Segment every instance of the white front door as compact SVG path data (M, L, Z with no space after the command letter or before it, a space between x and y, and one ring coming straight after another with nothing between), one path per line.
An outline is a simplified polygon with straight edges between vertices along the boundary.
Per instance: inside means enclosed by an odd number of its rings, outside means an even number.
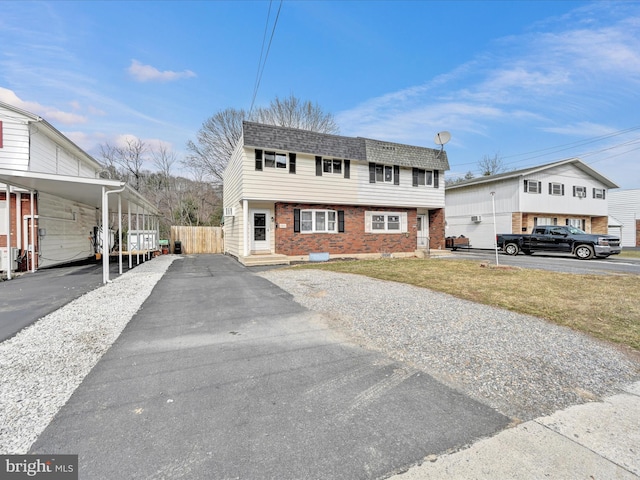
M429 225L428 222L428 215L420 214L417 217L417 248L428 248Z
M250 220L251 224L251 249L253 252L262 251L270 251L270 240L269 242L270 234L270 210L251 210Z

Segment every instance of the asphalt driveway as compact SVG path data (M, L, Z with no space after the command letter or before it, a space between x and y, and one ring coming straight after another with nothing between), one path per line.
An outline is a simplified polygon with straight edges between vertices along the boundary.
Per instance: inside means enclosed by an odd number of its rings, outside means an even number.
M11 280L0 282L0 342L10 338L22 329L66 304L88 292L102 285L102 263L91 262L83 265L65 266L41 269L34 272L21 274ZM120 267L113 261L110 265L110 279L116 278ZM123 263L123 272L128 271L128 260Z
M421 461L426 456L458 448L504 428L510 419L448 388L422 372L352 344L326 327L324 319L294 302L290 295L226 256L189 256L174 262L121 335L34 444L30 453L79 454L80 478L288 479L311 478L384 478Z

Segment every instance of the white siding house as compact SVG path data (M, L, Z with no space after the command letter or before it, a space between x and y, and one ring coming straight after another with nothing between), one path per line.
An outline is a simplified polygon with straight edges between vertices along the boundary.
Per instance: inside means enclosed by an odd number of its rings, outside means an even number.
M494 223L494 207L495 211L495 230L499 233L530 233L535 225L551 224L558 225L572 225L591 233L607 233L609 189L617 188L617 185L578 159L573 158L552 163L491 176L481 177L446 186L446 237L466 236L473 248L495 248Z
M629 190L618 190L610 193L609 198L609 207L610 225L615 223L621 237L621 247L640 247L640 189L631 189Z
M324 134L297 129L243 122L243 134L224 173L225 251L247 265L260 258L267 259L269 263L308 259L315 254L327 257L349 256L414 255L418 249L444 248L444 186L441 179L449 166L445 151L367 139Z
M123 182L99 178L102 167L99 163L41 117L0 101L0 217L0 270L8 272L8 277L14 269L36 269L91 258L98 250L96 246L105 243L109 228L103 228L103 238L97 235L100 225L109 221L108 212L118 213L118 204L125 214L129 205L140 205L147 216L157 214L155 208Z

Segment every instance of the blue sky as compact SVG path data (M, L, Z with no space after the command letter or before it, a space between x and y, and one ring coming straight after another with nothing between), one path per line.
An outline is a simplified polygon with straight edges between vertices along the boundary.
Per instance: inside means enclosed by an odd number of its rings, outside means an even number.
M292 95L314 102L335 115L341 134L433 147L435 133L446 130L453 136L446 148L452 169L446 176L460 177L470 170L478 175L478 160L498 154L510 170L577 156L623 188L640 188L640 2L636 1L302 1L284 0L254 104L265 107L274 97ZM0 99L42 116L96 157L99 144L134 136L152 145L162 142L183 156L186 144L209 116L228 107L250 109L265 33L270 37L280 2L258 1L3 1L0 5Z

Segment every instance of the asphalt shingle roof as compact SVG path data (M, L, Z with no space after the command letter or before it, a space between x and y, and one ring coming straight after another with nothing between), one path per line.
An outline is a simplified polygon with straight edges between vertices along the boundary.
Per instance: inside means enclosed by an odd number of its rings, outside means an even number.
M357 137L350 137L320 133L300 129L255 123L244 121L243 126L244 146L265 149L270 149L330 157L334 157L359 161L438 170L449 170L449 165L446 152L435 149L395 143Z

